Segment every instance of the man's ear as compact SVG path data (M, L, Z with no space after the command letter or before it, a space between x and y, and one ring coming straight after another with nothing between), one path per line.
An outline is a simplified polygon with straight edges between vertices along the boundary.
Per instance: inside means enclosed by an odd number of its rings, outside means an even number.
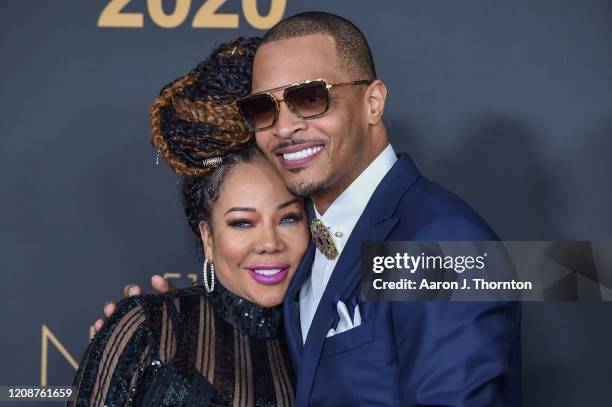
M204 221L200 221L199 225L199 229L204 251L205 255L209 260L209 261L213 261L213 242L211 230L210 226Z
M366 94L368 109L368 124L372 126L381 122L385 107L385 103L387 95L387 89L384 83L379 80L375 80L367 87Z

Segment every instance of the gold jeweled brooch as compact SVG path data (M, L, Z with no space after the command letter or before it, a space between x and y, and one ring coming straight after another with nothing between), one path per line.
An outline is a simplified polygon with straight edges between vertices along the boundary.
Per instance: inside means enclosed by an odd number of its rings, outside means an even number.
M326 226L318 219L313 219L310 224L311 236L313 242L321 253L328 259L331 260L335 259L338 255L338 251L334 241Z

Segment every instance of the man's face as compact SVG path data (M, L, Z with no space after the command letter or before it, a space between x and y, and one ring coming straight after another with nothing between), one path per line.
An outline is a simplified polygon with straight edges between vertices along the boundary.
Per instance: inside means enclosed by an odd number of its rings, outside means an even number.
M365 114L368 109L364 94L365 86L350 86L332 87L329 109L324 115L311 119L301 119L291 112L285 102L281 102L277 122L272 128L255 133L257 144L280 172L288 188L293 194L304 197L321 194L337 194L347 188L363 169L363 161L368 148L368 122ZM337 56L333 38L325 35L311 35L268 43L261 46L256 53L253 70L253 93L263 91L305 80L326 79L330 84L364 79L348 72ZM279 99L283 97L283 89L272 93Z

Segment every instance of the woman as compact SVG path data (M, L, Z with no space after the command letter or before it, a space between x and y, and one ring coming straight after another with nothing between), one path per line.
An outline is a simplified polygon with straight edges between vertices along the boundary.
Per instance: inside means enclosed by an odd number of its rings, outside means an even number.
M260 40L239 38L235 41L219 46L209 58L188 74L165 87L151 107L153 143L172 168L183 175L182 190L185 214L205 254L203 265L203 284L161 295L148 295L124 299L90 343L75 377L76 397L73 405L204 406L281 406L294 404L294 380L283 342L280 306L289 283L308 245L308 227L302 201L289 193L280 177L255 146L253 139L238 117L232 101L250 92L252 58Z

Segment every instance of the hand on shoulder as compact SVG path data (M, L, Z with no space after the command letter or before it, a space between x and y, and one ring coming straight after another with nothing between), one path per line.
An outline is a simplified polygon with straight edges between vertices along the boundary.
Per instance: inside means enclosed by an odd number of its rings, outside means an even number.
M161 294L170 292L176 290L176 287L167 279L159 275L153 275L151 278L151 286L155 292ZM118 301L114 299L109 299L104 304L103 311L105 316L95 321L94 326L97 333L100 330L106 319L110 317L115 312L117 308ZM127 284L123 289L123 294L124 298L135 296L144 295L146 294L138 284Z

